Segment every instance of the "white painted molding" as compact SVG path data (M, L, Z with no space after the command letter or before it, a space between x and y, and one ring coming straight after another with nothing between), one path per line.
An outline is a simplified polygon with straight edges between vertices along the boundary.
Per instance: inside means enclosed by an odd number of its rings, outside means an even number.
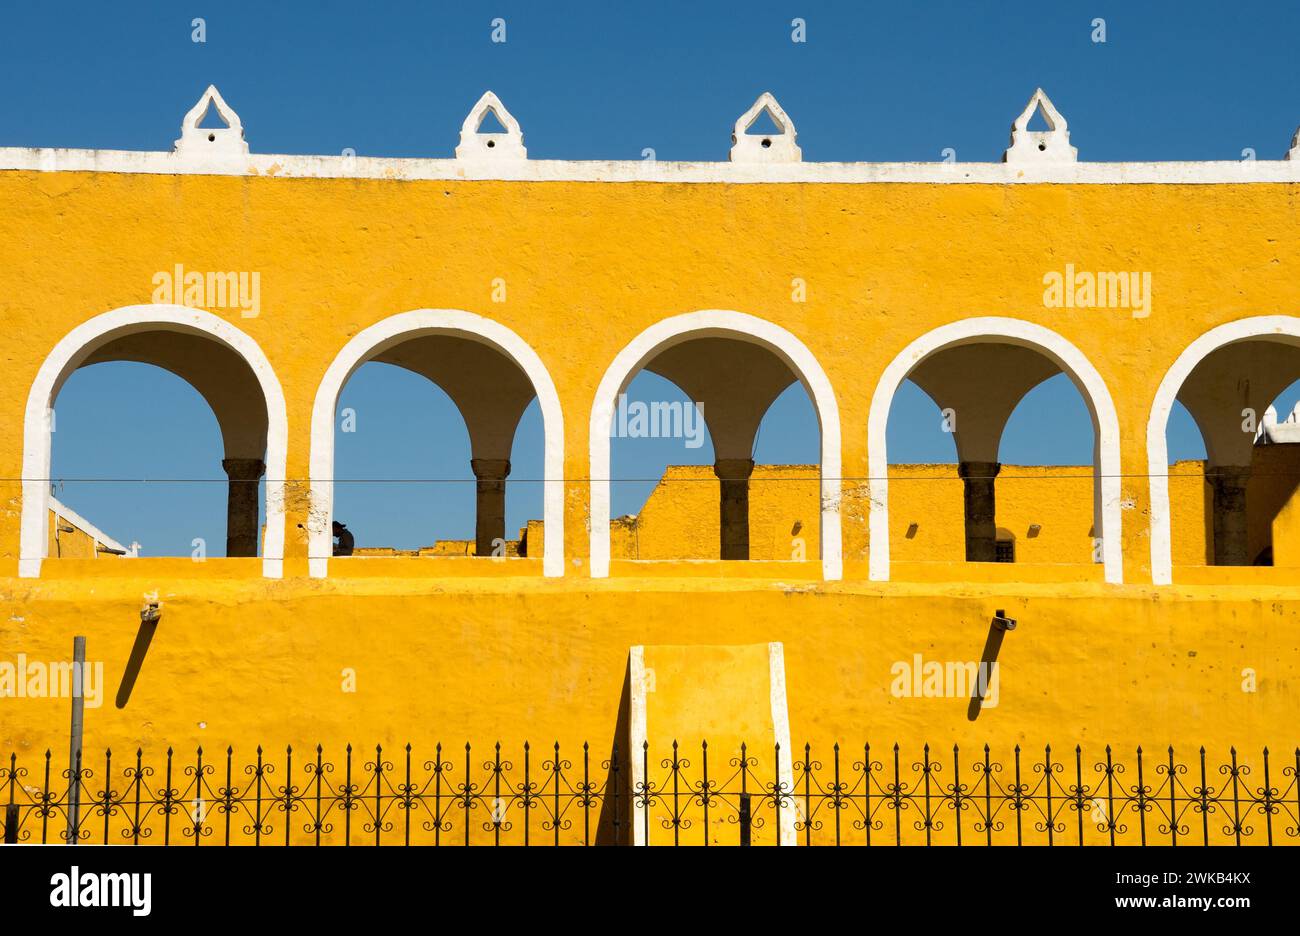
M643 790L646 781L644 760L641 754L648 738L646 686L647 676L644 663L644 645L638 645L630 647L629 660L629 723L628 756L631 768L631 791ZM645 799L632 795L632 826L634 846L647 846L645 823L645 812L647 805Z
M820 479L821 511L820 553L825 581L842 578L841 507L841 429L837 400L829 379L809 349L789 331L763 319L736 311L708 310L677 315L654 324L637 336L617 355L605 373L594 398L589 427L590 487L590 573L593 578L608 577L610 565L611 460L611 430L617 399L634 376L658 353L692 338L723 337L751 342L773 351L788 365L807 391L819 419L821 439Z
M237 113L224 100L214 85L209 85L197 103L183 118L180 138L174 143L174 153L180 159L190 164L199 166L210 165L216 166L233 161L237 162L249 155L249 146L245 140L242 122ZM228 125L224 128L202 128L200 125L211 107L216 107L218 115Z
M972 343L998 341L1030 348L1049 356L1073 381L1089 407L1093 420L1097 455L1094 467L1095 514L1101 534L1105 581L1116 585L1123 582L1123 559L1121 533L1120 433L1118 419L1112 397L1103 379L1083 353L1059 334L1037 324L1006 317L982 317L960 320L938 328L913 341L885 369L874 391L868 417L869 511L869 579L876 581L889 581L890 564L887 425L894 398L904 379L925 359L944 349Z
M527 154L520 125L492 91L487 91L473 107L462 125L459 144L455 151L456 160L464 161L526 161ZM481 125L489 112L495 115L506 132L480 132Z
M334 155L259 154L217 162L181 159L174 153L131 151L0 147L0 171L85 172L133 174L243 176L275 178L349 178L388 181L482 181L707 184L867 184L898 183L999 185L1016 184L1165 184L1186 185L1284 183L1300 182L1300 159L1165 162L1028 164L915 162L903 163L830 162L749 163L648 160L596 161L395 158Z
M543 573L550 578L564 575L564 436L563 413L555 385L539 356L523 338L504 325L471 312L447 309L420 309L392 315L362 330L343 347L328 368L315 396L312 414L309 474L310 506L308 527L309 569L311 577L327 577L332 547L333 491L336 407L342 388L357 368L388 349L420 335L441 333L474 340L496 349L517 364L532 382L543 418L544 438Z
M775 741L781 751L777 774L783 790L794 793L793 764L795 756L791 742L783 646L782 642L772 642L768 644L769 658L769 689L771 713ZM795 799L791 804L791 808L782 810L778 834L778 845L793 846L798 845L797 822L806 823L810 817L803 815L804 801Z
M769 163L796 163L801 161L802 153L796 142L797 134L793 123L770 92L763 92L755 102L737 121L733 129L730 162ZM778 134L750 134L749 129L765 110L779 130Z
M1150 511L1151 571L1154 585L1172 585L1171 511L1168 482L1167 426L1177 396L1187 378L1198 364L1217 349L1243 340L1274 338L1290 339L1288 343L1300 344L1300 317L1272 315L1246 318L1215 327L1191 343L1179 356L1163 377L1153 400L1147 428L1147 441Z
M1010 164L1069 164L1077 161L1077 149L1070 144L1067 121L1055 107L1042 89L1038 88L1031 97L1025 109L1013 123L1009 148L1003 153L1003 162ZM1028 125L1036 110L1041 111L1049 131L1029 131Z
M64 382L95 350L111 340L129 334L161 330L197 333L219 342L243 358L259 382L267 408L268 424L266 447L266 528L263 546L263 576L278 579L283 573L285 510L285 484L288 430L284 394L271 366L255 340L231 324L207 311L176 305L148 304L121 308L95 316L72 330L54 347L41 366L29 392L24 419L24 441L19 573L20 577L39 577L42 561L47 555L51 457L50 411Z

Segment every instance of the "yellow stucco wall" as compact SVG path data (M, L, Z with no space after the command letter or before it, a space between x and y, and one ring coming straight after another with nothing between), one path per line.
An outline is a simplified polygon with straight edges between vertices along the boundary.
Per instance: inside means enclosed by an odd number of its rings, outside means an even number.
M997 522L1000 532L1015 538L1017 563L1093 564L1093 469L1089 466L1003 466L997 480ZM670 466L635 517L612 521L612 554L624 560L719 559L719 486L711 466ZM963 483L952 464L902 464L890 466L891 552L902 563L964 561ZM788 561L816 556L819 531L817 468L805 465L756 466L750 484L750 559ZM1273 539L1277 565L1296 565L1292 528L1281 512L1292 508L1300 472L1300 445L1256 446L1247 499L1250 555L1257 555ZM1170 493L1175 565L1205 566L1213 535L1207 521L1212 503L1201 461L1182 461L1170 466Z
M1161 746L1292 750L1300 666L1300 587L1291 568L1184 571L1159 589L1150 583L1146 427L1157 383L1184 347L1213 326L1251 315L1294 313L1299 256L1296 185L1029 185L407 182L20 172L0 172L0 324L0 417L9 431L0 434L0 658L66 659L74 634L88 635L91 658L105 662L109 699L87 714L87 746L162 747L404 743L614 739L630 645L785 643L794 743L899 739L907 744ZM285 579L263 580L257 560L48 561L40 580L17 579L23 410L38 367L58 341L95 313L150 301L154 273L180 263L191 269L259 271L262 314L221 313L260 344L284 389L289 425ZM611 359L642 330L672 314L716 307L749 313L785 326L815 354L835 390L842 425L844 582L821 582L818 563L619 565L607 581L587 576L588 422L594 392ZM375 558L332 562L329 580L307 579L306 490L312 400L329 362L356 332L396 312L428 307L471 310L509 326L534 348L554 379L565 417L566 577L543 580L538 559ZM1119 415L1126 585L1069 573L937 563L908 583L910 549L957 554L957 523L942 543L903 535L913 520L929 535L931 514L960 517L960 486L932 480L922 501L893 486L895 538L897 581L867 582L867 416L879 375L910 341L940 325L979 315L1013 316L1056 330L1084 352L1106 381ZM998 607L1022 622L1004 644L1001 704L968 722L966 699L899 699L890 694L890 665L919 653L938 660L977 659ZM1124 310L1044 309L1042 276L1069 263L1086 270L1153 270L1153 314L1138 320ZM66 699L0 701L0 748L30 757L66 738ZM165 610L128 701L113 702L138 634L141 594L157 591ZM755 541L778 555L791 529L756 486ZM1023 503L1004 485L1006 510L1050 509L1031 493ZM1079 526L1055 505L1044 530ZM1174 501L1191 505L1204 482L1193 478ZM791 302L792 278L805 281L807 302ZM341 691L344 669L356 671L357 692ZM496 280L507 284L507 301L492 302Z
M261 314L252 320L228 313L264 350L284 387L289 413L289 478L306 478L310 405L327 363L356 331L396 312L425 307L467 309L510 326L535 349L553 377L566 415L565 474L588 477L587 419L594 389L614 355L644 328L674 313L713 308L735 309L778 322L808 346L830 378L842 416L844 476L868 477L865 429L871 394L884 367L907 343L938 325L976 315L1006 315L1042 324L1071 340L1097 367L1118 407L1124 479L1126 575L1140 582L1147 569L1145 426L1157 382L1182 349L1211 326L1237 318L1292 310L1297 257L1295 187L1283 184L1194 185L652 184L431 182L12 172L0 176L0 237L11 248L0 277L8 335L0 393L16 423L40 361L71 328L97 312L151 301L154 274L179 262L193 270L255 270L261 274ZM1137 268L1154 271L1153 312L1136 319L1126 310L1044 308L1042 276L1067 262L1084 271ZM865 557L867 533L859 485L850 483L843 499L845 559ZM305 564L304 496L295 490L289 498L288 569L298 575ZM585 555L586 486L567 488L570 556ZM0 446L3 478L20 478L21 438L14 432ZM0 523L0 557L14 563L17 526ZM807 284L806 302L791 302L793 277ZM18 493L11 479L3 501L12 519ZM492 302L494 280L505 281L506 302Z
M97 557L96 541L90 534L66 520L60 520L54 512L50 510L48 529L48 555L52 557L60 557L76 559L92 559Z

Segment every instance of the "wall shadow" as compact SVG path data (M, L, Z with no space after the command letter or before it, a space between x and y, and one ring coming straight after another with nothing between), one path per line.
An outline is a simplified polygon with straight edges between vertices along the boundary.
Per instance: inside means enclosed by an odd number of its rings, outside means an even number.
M630 658L629 654L608 760L600 765L605 775L605 790L597 823L595 845L631 845L631 770L628 752L630 725Z

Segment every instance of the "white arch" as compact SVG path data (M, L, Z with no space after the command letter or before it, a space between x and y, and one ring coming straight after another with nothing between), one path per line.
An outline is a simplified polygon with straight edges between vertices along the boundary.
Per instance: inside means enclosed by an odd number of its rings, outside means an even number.
M909 373L928 356L953 345L986 342L1010 343L1038 350L1053 360L1069 375L1088 403L1093 417L1097 453L1095 486L1100 517L1105 580L1110 583L1122 583L1121 498L1119 424L1112 398L1101 376L1079 349L1056 332L1029 322L1006 317L981 317L958 321L940 327L911 342L886 368L874 392L868 418L869 482L870 579L887 582L890 576L887 429L889 413L897 390Z
M539 356L518 334L498 322L467 311L444 309L421 309L396 314L362 330L342 348L327 370L315 396L311 427L309 545L309 568L312 577L325 577L328 573L328 558L332 552L332 530L335 414L339 393L357 367L400 343L423 334L442 333L477 341L493 347L508 357L529 377L538 398L544 425L544 518L543 570L545 576L556 577L564 574L563 467L564 438L563 415L555 385Z
M1172 584L1171 515L1168 484L1167 424L1178 392L1195 367L1210 354L1221 347L1243 340L1276 336L1300 340L1300 317L1274 315L1247 318L1217 326L1198 338L1182 352L1161 380L1153 401L1147 428L1147 439L1150 509L1151 568L1154 585Z
M283 574L284 525L284 492L288 433L285 401L281 386L267 358L252 338L228 322L206 311L177 305L151 304L125 307L98 315L72 330L52 350L40 368L29 393L24 420L23 484L19 576L37 578L48 549L49 480L51 465L50 415L53 402L66 379L99 347L112 339L135 333L159 330L198 333L220 342L242 358L252 370L260 386L267 408L268 424L266 446L266 531L263 546L263 576L277 578Z
M842 575L840 511L841 475L841 439L838 406L830 381L809 349L786 329L751 315L726 310L705 310L678 315L659 322L643 331L616 356L602 379L594 398L589 429L591 477L590 567L592 577L607 577L610 563L610 436L617 398L637 372L655 355L683 341L704 337L725 337L756 343L773 351L789 366L807 391L819 417L821 433L821 517L820 548L824 580L839 580Z

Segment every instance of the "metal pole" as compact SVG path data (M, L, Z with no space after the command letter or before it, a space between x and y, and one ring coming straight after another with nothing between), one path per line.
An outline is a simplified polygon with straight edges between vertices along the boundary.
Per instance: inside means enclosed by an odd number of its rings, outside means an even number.
M79 827L79 800L84 718L84 676L86 641L85 636L74 636L72 676L72 702L70 744L70 775L67 807L68 825L67 843L76 844Z

